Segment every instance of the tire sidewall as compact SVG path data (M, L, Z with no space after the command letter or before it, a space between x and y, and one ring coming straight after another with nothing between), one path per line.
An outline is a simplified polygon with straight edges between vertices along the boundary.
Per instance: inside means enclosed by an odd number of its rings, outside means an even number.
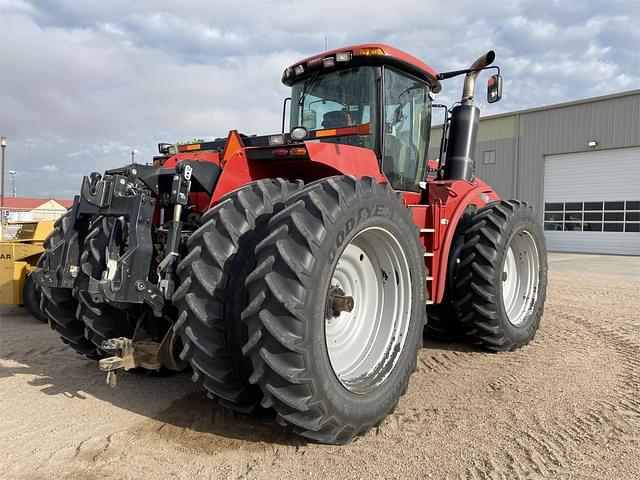
M304 336L310 344L308 368L316 388L331 412L356 424L368 423L382 418L394 407L406 386L408 379L415 367L417 349L422 338L425 312L425 286L423 252L418 240L417 230L403 205L390 193L386 196L357 195L350 205L341 204L336 220L327 226L327 234L321 245L314 253L315 261L310 275L317 287L310 288L304 307L307 314ZM355 394L345 388L335 374L330 361L326 343L325 326L326 297L335 268L341 254L349 243L362 231L373 226L388 229L404 249L411 276L411 316L403 349L393 369L382 383L372 391L365 394Z

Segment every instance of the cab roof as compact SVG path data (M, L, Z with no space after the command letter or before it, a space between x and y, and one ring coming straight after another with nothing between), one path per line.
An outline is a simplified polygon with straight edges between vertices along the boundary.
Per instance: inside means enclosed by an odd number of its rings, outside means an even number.
M437 79L437 74L434 69L414 56L394 47L379 43L367 43L342 47L308 57L291 65L284 71L282 79L283 83L289 86L306 77L313 71L323 67L323 61L327 59L336 58L336 54L350 52L350 60L343 63L344 66L355 65L389 65L394 66L426 81L431 85L432 90L436 93L440 91L441 87L440 83ZM339 66L339 62L335 62L331 68Z

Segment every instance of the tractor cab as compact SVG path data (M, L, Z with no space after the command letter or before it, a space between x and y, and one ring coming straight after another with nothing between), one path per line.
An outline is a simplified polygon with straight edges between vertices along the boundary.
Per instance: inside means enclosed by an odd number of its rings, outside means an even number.
M308 131L315 131L314 141L351 145L371 149L376 153L383 172L395 190L418 192L425 177L431 122L431 92L440 91L440 85L433 70L421 61L403 52L385 45L360 45L329 52L319 56L309 58L286 69L283 75L283 83L292 86L290 126L304 126ZM322 131L367 124L369 128L359 129L364 134L322 138Z

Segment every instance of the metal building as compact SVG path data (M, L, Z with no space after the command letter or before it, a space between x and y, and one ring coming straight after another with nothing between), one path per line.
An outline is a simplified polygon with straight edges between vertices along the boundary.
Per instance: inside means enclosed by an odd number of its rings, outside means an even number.
M530 202L544 218L546 244L550 251L605 253L640 255L640 89L626 92L481 118L477 148L475 154L477 175L491 184L503 198L517 198ZM431 136L430 158L437 158L442 128L434 127Z

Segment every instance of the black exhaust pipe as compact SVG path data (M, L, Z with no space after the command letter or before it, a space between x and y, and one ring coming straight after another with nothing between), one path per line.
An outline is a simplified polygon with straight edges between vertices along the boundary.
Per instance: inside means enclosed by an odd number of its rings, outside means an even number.
M473 181L475 177L475 163L473 156L477 140L480 111L473 103L476 78L480 70L492 63L495 58L495 51L489 51L474 62L470 67L471 71L465 77L461 104L453 108L451 115L447 145L446 157L444 166L443 179L448 180L454 180L461 179L469 181Z
M449 129L449 137L447 143L447 148L443 179L448 180L461 179L472 181L475 177L475 163L472 157L476 146L480 112L479 108L473 105L463 105L457 106L452 110Z

